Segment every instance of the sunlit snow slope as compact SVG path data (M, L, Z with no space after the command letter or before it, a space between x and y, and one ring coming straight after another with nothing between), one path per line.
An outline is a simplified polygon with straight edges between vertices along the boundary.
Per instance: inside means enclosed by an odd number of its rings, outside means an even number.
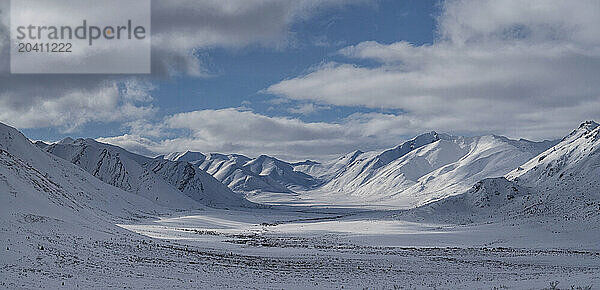
M588 120L554 146L513 170L504 177L482 180L465 193L415 209L411 214L424 218L440 219L451 222L472 222L490 220L501 220L520 217L545 217L554 221L563 221L584 222L593 226L588 230L598 231L600 224L600 128L597 123Z
M380 153L356 151L328 164L297 167L297 169L312 173L324 179L330 179L323 187L323 191L351 195L367 201L410 208L453 195L460 194L482 179L492 177L500 177L556 143L552 141L534 142L523 140L512 140L501 136L459 137L432 132L421 135L398 146Z

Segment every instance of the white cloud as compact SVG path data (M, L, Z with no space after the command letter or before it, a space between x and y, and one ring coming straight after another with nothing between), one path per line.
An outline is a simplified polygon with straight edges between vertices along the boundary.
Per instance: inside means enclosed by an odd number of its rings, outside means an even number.
M415 125L444 131L463 132L492 132L521 137L539 138L560 136L583 120L600 118L600 50L600 6L597 1L491 1L446 1L438 21L439 38L434 44L418 46L405 42L382 44L375 42L365 42L342 49L339 53L351 59L367 59L377 61L378 65L365 67L354 64L326 63L307 74L272 85L265 91L282 97L337 105L400 109L406 111L406 118L413 120Z
M142 137L138 135L125 134L125 135L115 137L103 138L97 138L96 140L100 142L114 144L124 148L126 148L133 152L148 156L153 156L157 154L148 148L156 147L157 143L147 138Z
M112 82L108 81L97 84L89 88L76 87L69 89L56 90L51 86L44 88L42 83L32 84L28 89L10 91L0 94L0 120L21 128L56 127L66 132L70 132L89 122L104 122L133 120L152 116L156 111L150 103L151 99L148 92L153 88L145 83L135 79L130 79L122 82Z
M323 110L327 110L331 108L329 106L317 105L313 103L307 103L305 104L301 104L297 106L288 109L288 113L289 112L293 114L308 115L313 114L317 112Z
M158 154L189 150L205 152L240 153L252 156L267 154L290 160L296 160L308 158L320 160L337 157L341 153L349 152L357 149L368 150L381 149L397 145L400 141L413 134L420 133L421 127L416 125L410 120L403 116L376 113L352 115L338 123L314 122L304 122L298 119L279 117L270 117L253 112L230 108L219 110L204 110L172 115L161 122L143 125L131 130L131 134L110 138L103 138L98 140L120 146L144 154L151 152Z
M439 32L442 39L457 45L467 45L484 42L559 43L571 43L575 45L595 47L600 41L600 32L596 29L600 23L599 15L600 11L600 4L594 0L582 0L578 1L560 0L549 1L543 0L524 1L512 0L494 1L490 0L480 1L473 0L465 1L452 1L444 2L444 12L439 19Z
M250 45L257 45L274 48L284 48L294 44L293 34L290 30L290 26L297 21L309 18L316 11L320 9L371 2L375 0L230 0L226 1L216 0L172 0L168 1L154 0L152 4L153 56L153 72L166 74L175 71L182 71L189 74L202 76L208 74L197 59L191 56L195 49L218 47L238 48Z
M272 98L265 101L265 102L269 104L276 105L286 104L292 102L288 99L284 98Z
M137 76L137 82L144 83L157 77L164 79L175 75L206 76L211 74L194 55L195 50L216 47L239 48L251 45L257 45L275 48L285 47L290 39L289 29L293 22L308 18L320 8L333 7L368 1L362 0L345 1L339 0L234 0L227 1L213 0L198 1L189 0L153 0L152 5L152 75L144 80ZM67 131L74 130L87 122L127 122L136 118L147 117L154 111L146 100L151 99L150 90L138 90L135 96L123 96L120 91L120 84L126 80L122 76L92 75L9 75L7 70L9 60L5 46L8 33L8 25L9 1L0 0L0 74L0 121L22 128L56 127Z

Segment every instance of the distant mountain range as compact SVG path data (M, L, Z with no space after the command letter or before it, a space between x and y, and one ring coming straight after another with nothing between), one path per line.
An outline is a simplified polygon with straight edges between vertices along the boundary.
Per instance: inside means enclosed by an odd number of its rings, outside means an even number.
M169 203L171 198L182 194L191 199L204 205L221 207L236 206L251 206L241 194L233 192L206 172L187 162L168 161L162 158L150 158L129 152L119 147L98 142L92 139L76 139L67 138L54 144L37 144L42 150L66 160L80 167L95 177L107 183L123 190L137 194L160 203Z
M500 136L460 137L432 132L418 136L394 148L380 152L353 152L328 163L309 162L289 163L264 155L254 159L240 155L205 154L193 152L177 153L163 157L151 158L131 153L121 148L88 139L66 139L54 144L32 143L14 128L0 124L0 188L6 192L3 209L12 212L16 207L32 211L39 206L51 212L66 206L73 214L91 217L107 214L121 218L159 210L164 207L182 209L200 208L204 206L223 207L255 207L260 206L246 200L241 192L269 191L290 193L297 191L316 189L324 194L342 194L372 202L384 203L407 209L402 215L417 219L432 219L456 223L533 216L545 216L567 220L598 219L600 208L600 125L589 120L560 141L533 142L525 140L513 140Z
M367 152L355 151L329 163L298 166L297 170L312 174L325 181L322 191L333 194L346 194L362 198L367 201L404 207L412 207L464 192L476 182L485 178L502 176L558 142L554 141L535 142L524 140L513 140L499 136L462 137L430 132L416 137L394 148L380 152Z
M410 208L435 200L464 192L476 182L485 178L502 176L558 142L554 141L535 142L524 140L515 140L493 135L477 137L460 137L430 132L416 137L396 147L380 152L364 152L357 150L330 162L322 163L308 160L303 162L290 163L265 155L253 159L239 154L205 154L198 152L175 152L164 157L169 160L190 162L210 174L236 192L253 193L268 192L291 193L319 188L324 194L339 194L348 195L369 202Z
M237 191L250 193L255 192L269 192L292 193L296 190L306 190L314 188L320 184L319 180L306 173L294 170L294 165L266 155L262 155L257 158L251 158L237 154L231 154L227 155L215 153L207 154L187 151L189 152L175 152L164 157L168 160L190 162L213 176L231 189Z

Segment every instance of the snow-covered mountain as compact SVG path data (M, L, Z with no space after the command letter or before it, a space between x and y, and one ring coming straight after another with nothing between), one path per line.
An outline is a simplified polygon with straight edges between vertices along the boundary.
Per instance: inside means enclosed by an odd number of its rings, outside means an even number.
M193 164L197 164L199 162L203 162L206 158L205 154L198 152L187 151L185 152L174 152L167 155L163 157L165 159L175 161L185 161Z
M308 161L293 164L294 170L306 173L324 182L330 181L346 169L360 156L365 157L365 153L359 150L354 151L342 156L335 160L328 162L323 163L307 160Z
M347 194L371 202L410 208L453 195L462 193L478 181L486 178L502 176L553 145L556 141L533 142L525 140L513 140L499 136L460 137L432 132L418 136L396 147L380 153L355 151L330 163L299 167L297 169L309 173L316 174L319 178L330 179L321 189L326 192Z
M92 139L76 139L67 138L59 142L45 147L45 151L64 159L82 168L100 180L129 192L141 195L151 200L162 201L168 201L172 196L184 195L205 205L222 207L237 206L248 206L253 205L239 194L233 192L210 175L189 163L184 161L170 161L159 158L154 159L129 152L119 147L98 142Z
M133 265L123 265L124 260L134 255L132 249L139 247L144 238L116 225L138 222L187 210L208 208L181 193L171 196L164 196L159 200L151 200L108 184L93 176L83 169L63 159L41 150L15 129L0 123L0 222L2 250L0 258L2 282L0 288L87 288L100 283L109 285L111 277L118 276ZM65 280L75 276L83 277L80 281L92 279L94 284L87 287L72 283L65 285ZM85 264L102 271L92 274L86 273ZM97 277L109 272L107 282L98 282ZM109 261L111 255L117 256L119 260ZM148 248L145 253L151 253L154 249ZM117 242L123 246L115 246Z
M165 159L179 161L184 160L193 164L210 174L234 191L241 192L269 192L292 193L296 190L304 190L313 188L319 184L318 180L305 173L294 170L294 166L289 163L269 156L263 155L253 159L239 154L231 154L227 155L215 153L205 155L201 153L188 151L181 153L176 152L165 156Z
M102 221L106 222L130 220L140 216L146 216L166 210L165 206L186 209L203 207L183 194L166 197L161 201L150 200L122 190L101 181L82 169L62 159L42 151L15 129L0 123L0 213L3 229L19 228L20 223L31 223L30 219L42 224L44 220L54 219L60 221L95 224Z
M39 148L43 150L44 149L48 146L50 145L50 144L43 141L37 141L33 143Z
M254 159L239 154L204 154L197 152L175 152L164 157L169 160L187 161L206 171L234 191L243 192L290 192L317 188L325 194L341 194L366 202L409 208L464 192L478 181L486 178L502 176L533 157L557 143L557 141L532 142L525 140L512 140L505 137L493 135L474 137L462 137L430 132L416 137L394 148L380 152L364 152L357 150L330 162L322 163L308 160L303 162L289 163L264 155Z
M512 180L532 186L539 187L548 187L548 189L566 186L568 190L573 187L587 192L593 189L598 189L600 182L600 132L599 125L592 121L587 121L561 140L561 142L532 159L517 168L506 175L507 179ZM595 194L600 194L599 190L595 190Z
M414 210L409 214L424 218L435 219L450 222L461 222L465 223L500 220L521 217L545 217L552 220L575 221L584 221L597 227L600 221L600 127L596 122L589 121L584 123L554 146L528 161L502 177L482 180L465 193L423 206Z

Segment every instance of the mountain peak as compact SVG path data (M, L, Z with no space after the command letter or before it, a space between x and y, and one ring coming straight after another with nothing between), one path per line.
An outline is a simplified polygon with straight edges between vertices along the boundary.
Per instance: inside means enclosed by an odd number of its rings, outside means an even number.
M0 123L0 134L16 133L20 133L17 129L13 127L8 125L1 122Z
M196 152L188 150L183 153L176 154L171 160L177 161L196 162L201 162L205 160L207 156L200 152Z
M225 160L229 160L229 157L227 155L220 153L208 153L207 155L207 159L212 159Z
M440 138L440 133L439 135L436 131L433 131L419 135L412 139L406 142L405 144L410 142L412 144L419 147L439 140Z
M378 159L376 167L380 167L389 163L394 160L403 156L413 150L440 140L440 137L436 131L432 131L430 132L419 135L414 138L409 140L394 148L385 151L378 155Z
M562 141L566 141L568 140L573 141L583 136L585 136L599 127L599 124L594 121L590 120L582 123L578 128L574 130L568 135L564 138L563 137Z
M25 148L27 148L33 145L30 140L26 138L23 134L16 129L0 122L0 148L9 149L17 149L23 152L27 152Z
M70 137L67 137L58 142L58 144L72 144L76 141L74 139Z
M591 175L595 175L594 180L598 174L596 170L600 161L597 148L600 141L600 136L599 125L593 121L586 121L550 149L542 153L510 173L506 176L511 180L525 180L531 182L540 183L547 182L553 186L574 185L566 181L575 181L574 176ZM584 184L577 180L574 184ZM587 184L588 188L592 188L592 184Z
M292 164L293 166L304 165L317 165L322 163L316 161L310 160L307 159L307 160L299 162L294 163Z
M599 124L592 120L588 120L581 124L578 129L583 129L589 131L591 131L595 129L599 126Z
M435 131L429 131L431 132L424 133L417 136L411 140L408 141L414 141L426 139L432 140L436 140L439 139L439 134Z

